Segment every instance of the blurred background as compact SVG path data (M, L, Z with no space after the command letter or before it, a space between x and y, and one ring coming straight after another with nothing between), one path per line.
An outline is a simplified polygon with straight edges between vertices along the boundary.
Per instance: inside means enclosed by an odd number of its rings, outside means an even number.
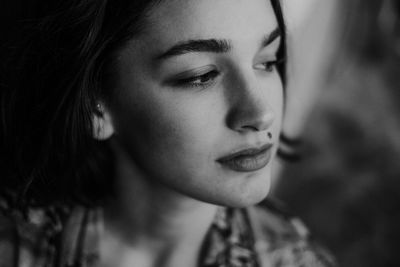
M270 197L285 202L289 210L303 219L317 240L327 246L338 259L340 266L380 266L400 266L400 257L397 252L400 238L400 120L400 0L380 0L364 1L360 0L306 1L285 0L289 39L289 79L284 133L295 141L289 149L297 154L296 160L280 162Z

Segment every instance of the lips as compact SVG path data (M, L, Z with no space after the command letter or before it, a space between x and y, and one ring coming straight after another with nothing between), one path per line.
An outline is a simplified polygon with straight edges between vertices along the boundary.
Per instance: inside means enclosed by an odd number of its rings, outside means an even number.
M257 148L253 148L245 149L217 159L217 162L230 169L235 171L242 172L250 172L259 170L266 166L269 162L271 158L272 152L272 144L267 144Z

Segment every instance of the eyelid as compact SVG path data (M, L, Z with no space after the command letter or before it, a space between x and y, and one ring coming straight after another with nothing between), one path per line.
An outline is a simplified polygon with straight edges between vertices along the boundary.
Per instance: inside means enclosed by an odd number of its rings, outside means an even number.
M279 66L279 65L284 63L285 61L285 59L283 58L273 58L275 59L266 60L262 62L258 63L254 65L254 68L258 70L269 71L265 68L270 67L274 67ZM265 66L268 65L270 66Z
M277 51L281 46L282 39L283 38L279 37L277 38L267 45L264 46L260 48L261 51L266 50L276 49Z
M275 65L283 64L282 63L286 60L281 56L283 55L279 55L279 50L281 46L281 37L278 37L271 43L266 46L262 47L255 58L255 63L254 67L257 69L265 69L265 64L270 62L271 63L275 63Z
M280 46L282 41L282 37L280 36L278 37L274 40L274 41L269 44L269 46L274 46L272 45L278 44L278 48Z
M265 61L269 58L278 58L278 54L279 50L281 47L281 37L278 38L273 41L273 42L268 45L263 47L258 51L257 56L258 54L257 58L264 58L264 62Z
M255 68L257 69L257 66L261 66L267 64L265 63L270 63L279 61L279 60L274 54L273 56L269 56L261 57L255 62L254 67Z
M217 71L211 71L202 75L189 78L185 80L178 81L179 84L177 85L180 85L184 87L197 87L206 88L210 86L215 83L216 79L220 73ZM204 78L205 80L205 81L203 80Z
M203 75L211 71L217 70L217 67L214 65L207 65L201 67L192 69L179 73L175 75L170 79L168 80L180 80L187 79L191 77L194 77Z
M209 65L183 72L176 75L171 78L167 80L167 85L175 87L209 87L214 83L216 78L220 75L220 71L218 69L215 65ZM204 82L197 82L195 81L200 80L203 78L209 79Z

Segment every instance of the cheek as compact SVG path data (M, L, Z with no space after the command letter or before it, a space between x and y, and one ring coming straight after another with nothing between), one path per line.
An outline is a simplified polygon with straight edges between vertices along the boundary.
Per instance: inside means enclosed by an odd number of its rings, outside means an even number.
M269 79L264 83L267 87L264 89L268 91L268 100L269 98L268 104L274 112L274 118L275 116L273 127L273 135L274 141L278 141L282 123L284 106L284 90L283 86L282 81L278 74L271 79Z
M282 123L283 117L284 102L285 100L283 94L283 90L282 90L274 97L274 101L275 103L273 107L273 108L275 111L276 118L276 122L274 125L274 132L276 132L276 137L278 140L278 136L281 130Z
M184 164L199 157L209 157L212 152L210 150L218 142L217 138L219 129L223 120L222 113L221 103L217 103L217 97L208 97L200 92L191 92L185 93L153 87L144 87L153 89L138 91L134 93L126 95L120 99L118 110L114 115L116 132L117 136L124 144L129 145L131 154L136 158L140 157L142 161L147 160L152 161L156 160L160 164L170 164L175 161ZM152 162L142 162L147 165Z
M274 82L277 89L273 91L272 96L274 100L274 109L276 110L277 118L280 122L282 119L282 118L285 100L284 97L285 87L284 89L282 81L279 75Z

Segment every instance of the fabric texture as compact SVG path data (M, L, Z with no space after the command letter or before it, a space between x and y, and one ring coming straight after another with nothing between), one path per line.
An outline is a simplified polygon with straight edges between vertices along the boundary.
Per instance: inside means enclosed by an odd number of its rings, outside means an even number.
M220 207L205 239L199 259L198 267L298 267L302 266L313 267L325 267L336 266L332 256L311 240L307 230L297 218L289 216L275 208L270 202L265 205L243 209L228 208ZM0 198L0 267L93 267L98 265L99 259L99 238L103 229L103 216L101 208L91 208L77 207L71 208L52 206L44 209L32 207L25 211L14 209L5 199Z

